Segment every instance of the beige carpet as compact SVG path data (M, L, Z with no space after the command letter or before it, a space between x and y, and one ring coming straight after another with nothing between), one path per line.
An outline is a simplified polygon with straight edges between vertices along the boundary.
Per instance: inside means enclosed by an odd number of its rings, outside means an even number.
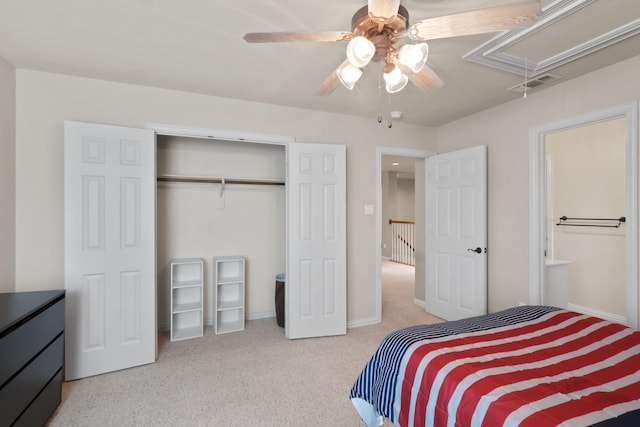
M276 326L275 318L247 321L245 331L216 336L208 326L202 338L170 342L166 333L159 335L159 357L156 363L75 381L64 383L62 402L48 425L55 426L363 426L348 397L351 386L365 364L384 336L396 329L415 324L438 322L437 318L428 315L413 302L413 268L390 262L383 262L383 322L378 325L349 329L345 336L295 340L285 339L283 329Z

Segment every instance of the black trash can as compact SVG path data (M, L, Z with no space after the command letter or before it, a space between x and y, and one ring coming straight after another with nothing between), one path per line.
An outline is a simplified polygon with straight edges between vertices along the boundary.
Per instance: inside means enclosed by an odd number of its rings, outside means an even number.
M285 315L284 311L285 305L285 274L281 273L276 276L275 289L275 299L276 319L278 327L285 327Z

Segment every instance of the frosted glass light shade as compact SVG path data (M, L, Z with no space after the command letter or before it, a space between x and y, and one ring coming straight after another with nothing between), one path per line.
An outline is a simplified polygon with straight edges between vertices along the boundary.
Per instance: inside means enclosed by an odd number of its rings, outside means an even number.
M383 22L387 22L392 21L397 15L401 0L368 0L368 9L369 15L374 21Z
M386 91L389 93L395 93L401 91L405 87L408 82L408 78L405 74L400 71L398 67L394 67L392 71L383 74L384 79L386 84Z
M370 62L374 55L376 49L374 44L366 38L362 36L356 36L348 43L346 52L347 58L352 65L359 68L363 68Z
M398 53L398 58L399 62L411 69L415 73L421 71L427 60L429 50L427 43L421 43L417 44L407 44L401 47Z
M344 63L340 65L336 71L336 73L340 81L347 89L352 90L356 83L362 75L363 73L361 69L352 65L347 60Z

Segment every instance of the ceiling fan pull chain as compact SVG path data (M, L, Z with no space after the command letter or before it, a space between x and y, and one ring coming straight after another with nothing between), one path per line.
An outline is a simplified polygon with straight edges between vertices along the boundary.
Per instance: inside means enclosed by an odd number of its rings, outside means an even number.
M391 106L391 94L389 93L387 93L388 101L388 109L389 113L388 124L388 128L392 128L392 120L391 113L390 113L392 109Z
M527 56L525 56L525 60L524 79L524 93L523 98L526 98L527 96L528 82L527 83L528 64Z
M382 111L381 88L381 69L379 69L378 76L378 108L378 115L377 119L378 123L382 123Z

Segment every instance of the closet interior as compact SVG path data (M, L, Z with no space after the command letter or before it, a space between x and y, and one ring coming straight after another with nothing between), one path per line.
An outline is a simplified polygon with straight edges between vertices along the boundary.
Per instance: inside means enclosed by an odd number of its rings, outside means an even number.
M204 261L203 288L203 314L205 328L215 326L216 318L214 286L214 258L233 256L244 257L244 318L251 319L273 317L276 328L274 295L276 275L285 272L286 240L285 145L165 135L157 135L157 215L158 325L159 330L169 330L171 322L171 290L170 267L172 259L200 258Z

